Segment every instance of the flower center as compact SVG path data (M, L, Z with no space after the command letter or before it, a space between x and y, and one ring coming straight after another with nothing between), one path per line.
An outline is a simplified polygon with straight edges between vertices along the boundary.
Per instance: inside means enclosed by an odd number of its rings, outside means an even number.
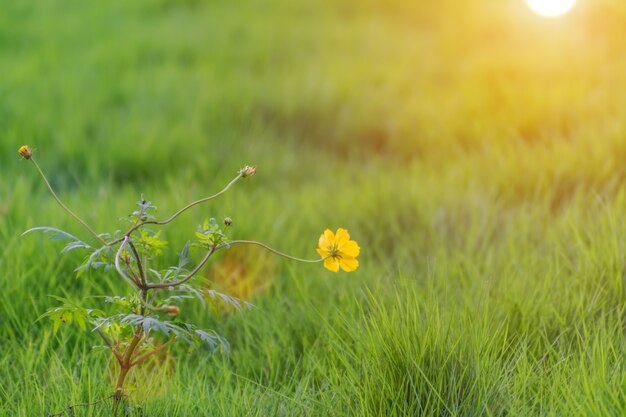
M333 258L341 258L341 256L336 243L335 243L330 246L328 250L329 252L329 256Z

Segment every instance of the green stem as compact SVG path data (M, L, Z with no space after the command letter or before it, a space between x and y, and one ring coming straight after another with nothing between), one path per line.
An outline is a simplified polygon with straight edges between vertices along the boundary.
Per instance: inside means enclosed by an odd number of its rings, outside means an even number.
M216 250L233 245L238 244L245 244L258 246L263 248L273 253L282 257L300 262L309 263L316 263L324 261L327 258L316 259L314 260L304 259L292 256L279 251L267 245L257 241L249 240L234 240L222 244L217 247Z
M145 221L138 223L134 225L123 235L128 236L138 229L147 224L162 225L166 225L174 220L184 212L191 208L195 206L209 201L218 197L224 193L236 183L239 179L243 177L243 173L240 172L237 176L230 181L222 190L217 193L212 195L195 201L187 205L172 215L164 221L157 221L153 220ZM111 242L106 245L112 246L124 240L124 237L122 237Z
M210 257L215 251L218 248L210 248L205 256L201 261L188 275L181 279L177 281L171 282L166 282L154 284L148 284L147 287L149 289L160 289L179 286L187 281L197 274L200 270L206 263Z
M135 360L129 364L130 367L134 366L142 362L147 359L151 356L165 349L177 340L177 337L174 337L174 338L163 344L159 346L153 350L143 355Z
M101 337L105 343L109 348L117 360L120 365L122 365L123 361L123 359L112 343L104 333L101 329L95 329L96 331Z
M44 173L34 159L30 158L33 163L44 181L49 191L58 204L71 216L76 220L86 229L98 240L105 245L107 244L90 226L71 210L62 202L53 189Z
M143 288L142 287L141 283L136 281L123 271L120 264L120 258L125 246L129 240L128 236L125 236L122 241L122 243L116 253L115 259L114 261L117 272L125 279L139 288Z
M181 285L193 277L204 265L213 253L220 249L237 244L246 244L259 246L275 254L291 260L307 263L316 263L324 261L327 258L324 258L313 260L304 259L292 256L279 251L269 246L257 241L247 240L236 240L223 243L210 249L200 263L186 276L178 281L153 284L148 284L146 288L153 289L160 289L174 287Z
M231 180L222 190L215 194L195 201L182 208L167 219L163 221L147 221L142 224L148 224L165 225L171 222L180 215L187 210L199 204L209 201L218 197L224 193L237 181L244 175L240 172L236 177Z
M131 249L137 263L138 271L139 271L139 275L142 285L145 286L146 284L147 277L142 265L141 259L137 250L135 246L130 239L127 242Z
M124 396L124 389L123 389L125 380L132 366L131 363L131 358L143 335L141 329L136 329L135 333L131 342L125 352L120 366L120 370L113 395L113 415L116 417L119 405Z

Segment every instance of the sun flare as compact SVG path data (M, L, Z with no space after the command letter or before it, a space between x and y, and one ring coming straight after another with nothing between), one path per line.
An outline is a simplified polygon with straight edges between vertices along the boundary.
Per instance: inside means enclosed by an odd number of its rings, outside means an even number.
M557 17L563 15L571 10L575 4L577 0L526 0L527 4L531 10L540 15L546 17Z

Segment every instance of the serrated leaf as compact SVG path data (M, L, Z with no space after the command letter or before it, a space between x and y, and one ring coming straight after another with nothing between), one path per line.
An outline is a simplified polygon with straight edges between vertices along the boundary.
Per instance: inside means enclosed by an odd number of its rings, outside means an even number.
M246 302L239 299L217 291L212 289L204 291L209 297L212 301L220 301L232 307L237 311L240 312L244 307L249 310L252 308L252 304Z
M51 240L73 240L61 250L61 254L78 248L84 248L91 249L91 245L90 245L71 234L59 229L50 227L36 227L28 230L22 233L22 237L23 236L32 232L37 231L41 231L45 233L52 234L50 237Z
M55 335L62 323L66 323L69 324L73 322L77 323L82 330L86 330L86 326L87 322L95 322L94 318L104 314L101 310L95 309L85 309L62 297L54 296L49 296L63 303L61 306L49 309L49 310L37 318L36 322L43 318L48 317L54 321L53 328Z
M213 351L217 350L218 348L224 353L229 350L229 345L227 341L212 330L207 331L198 329L193 332L199 341L205 344Z
M189 251L191 243L191 241L187 241L183 248L179 254L178 253L179 257L178 269L182 269L182 268L190 263L192 259L189 255Z
M142 327L143 331L147 334L154 331L162 333L167 336L173 334L186 341L190 342L191 335L188 329L176 323L169 321L164 321L160 320L156 317L150 316L144 316L137 314L118 315L120 323L133 325Z
M182 291L190 293L194 295L201 303L204 309L205 307L206 309L206 303L205 298L202 292L199 290L187 284L183 284L178 287L179 291Z
M93 251L91 255L86 258L81 265L74 269L78 277L82 276L86 270L90 269L98 269L103 267L106 272L112 267L112 262L107 262L106 258L114 252L113 249L107 246L104 246L100 248Z
M83 242L79 241L74 241L76 242L70 242L59 252L62 253L68 252L75 249L84 248L89 249L92 247L91 246Z
M110 297L112 296L105 296L104 298L104 302L119 305L125 307L129 307L132 305L126 297L116 296Z

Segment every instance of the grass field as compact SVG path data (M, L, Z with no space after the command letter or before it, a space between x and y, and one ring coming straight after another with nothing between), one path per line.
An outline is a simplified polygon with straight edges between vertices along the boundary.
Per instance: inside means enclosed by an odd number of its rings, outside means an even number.
M626 59L626 3L620 0L580 1L570 15L549 21L532 15L520 0L491 1L255 0L18 1L3 0L0 9L0 416L46 416L71 404L92 401L110 395L109 358L95 335L67 325L53 336L51 322L34 320L57 302L47 295L59 295L99 306L98 296L126 288L115 274L97 274L77 279L72 269L84 258L78 251L58 256L61 245L42 236L19 234L36 225L54 226L88 238L82 229L55 204L31 165L17 156L17 147L29 143L62 199L100 232L115 231L143 192L164 217L186 203L219 190L245 164L258 165L258 175L239 184L217 202L194 209L165 232L172 248L181 247L205 217L233 217L232 238L254 238L300 257L316 257L317 238L325 228L346 227L363 248L357 272L335 274L319 266L292 263L257 250L233 248L202 273L247 296L256 307L239 315L208 311L191 302L181 305L183 318L215 329L230 342L230 354L212 354L175 345L150 378L156 384L140 396L143 416L602 416L626 414ZM108 416L107 407L88 407L76 415ZM245 291L226 281L248 279Z

